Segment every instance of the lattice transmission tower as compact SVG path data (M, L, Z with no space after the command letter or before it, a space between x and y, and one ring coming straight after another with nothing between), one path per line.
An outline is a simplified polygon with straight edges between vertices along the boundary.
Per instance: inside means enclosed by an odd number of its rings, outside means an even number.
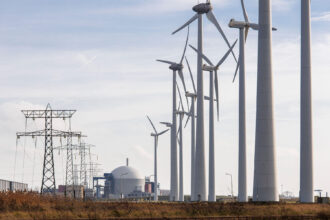
M53 129L53 119L71 119L76 110L52 110L50 104L48 104L45 110L21 110L26 119L45 119L45 129L31 132L17 132L17 139L24 136L37 137L44 137L44 154L43 167L42 178L41 189L40 193L43 194L47 193L51 193L55 194L56 189L55 174L53 149L53 137L67 137L70 142L72 142L72 137L80 137L82 136L81 132L64 131L58 130Z

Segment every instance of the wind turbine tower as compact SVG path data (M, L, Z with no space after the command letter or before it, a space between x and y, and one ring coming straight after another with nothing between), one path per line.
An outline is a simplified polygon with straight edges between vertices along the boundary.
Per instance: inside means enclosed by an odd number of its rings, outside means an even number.
M172 102L172 114L171 137L171 167L170 190L170 201L178 201L178 175L177 152L177 138L176 134L177 126L176 112L177 108L177 101L176 97L177 95L176 91L177 79L177 73L181 79L182 83L183 83L184 89L186 92L186 87L185 85L183 73L182 71L184 67L183 64L183 60L185 56L187 46L189 38L189 26L188 29L187 36L184 49L183 54L179 63L176 63L171 61L161 60L156 60L159 62L165 63L170 65L169 69L173 71L172 88L172 93L173 97Z
M274 134L273 101L272 68L272 20L271 15L272 13L271 8L272 0L259 0L259 21L258 44L258 63L257 84L256 125L255 148L254 175L253 197L253 201L279 201L277 186L277 179L276 158Z
M203 64L203 71L208 71L210 74L210 97L206 98L209 100L209 193L208 202L216 202L215 187L215 166L214 133L214 88L216 93L217 111L217 117L219 121L219 104L218 71L219 68L226 59L233 49L237 42L237 40L231 47L225 55L221 58L219 62L215 65L211 62L207 56L202 53L192 46L190 46L195 52L202 56L202 57L209 65Z
M158 132L155 127L150 118L147 115L147 118L151 125L154 131L154 133L151 133L151 136L154 137L154 201L158 201L158 186L157 163L157 156L158 140L159 136L160 136L168 131L169 129L163 131L159 133ZM128 165L128 159L127 161L127 167Z
M312 125L312 97L311 74L311 0L301 0L301 117L301 135L300 139L301 143L300 162L300 202L306 203L310 203L314 202L313 195L313 148Z
M191 99L191 105L190 110L186 124L187 125L189 119L191 116L191 201L195 201L195 197L194 199L195 193L195 167L196 148L195 141L195 134L196 136L195 129L195 102L197 98L197 95L196 88L194 80L190 66L189 62L186 57L186 61L190 75L191 80L192 82L194 93L192 93L186 92L186 97L192 98Z
M194 183L195 196L193 196L196 200L207 201L206 190L206 179L205 156L204 117L204 97L203 74L203 68L202 70L203 63L202 56L198 54L197 57L197 112L196 135L196 147L195 170L195 185ZM203 14L205 14L210 22L214 24L217 29L224 39L230 49L230 44L222 29L213 13L213 8L210 1L208 0L204 3L201 3L194 6L193 11L197 13L183 25L171 34L174 34L181 30L196 20L198 20L198 42L197 49L203 54ZM236 62L237 60L233 52L232 53Z
M241 4L243 12L244 17L244 21L237 21L232 18L228 26L231 28L235 28L239 29L239 39L240 43L239 50L239 62L238 62L235 74L234 79L235 80L238 68L239 68L239 155L238 184L238 202L248 202L247 189L247 185L246 162L246 115L245 102L246 104L245 95L245 44L250 26L253 29L258 30L258 25L249 22L248 16L244 6L244 2L245 1L241 0Z

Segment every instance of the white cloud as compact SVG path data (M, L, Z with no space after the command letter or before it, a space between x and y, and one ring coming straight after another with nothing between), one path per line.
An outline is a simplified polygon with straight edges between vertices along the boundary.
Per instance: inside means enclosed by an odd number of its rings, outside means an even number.
M117 8L107 9L98 9L91 13L98 13L102 14L107 13L132 14L142 14L146 15L164 13L171 13L183 11L187 11L191 10L193 6L197 4L197 1L193 0L156 0L158 1L152 0L147 0L142 3L138 3L133 5ZM211 1L213 6L219 8L227 7L226 6L233 1L227 0L215 0ZM203 2L202 0L198 2Z
M295 2L295 0L273 0L272 2L274 9L274 10L281 11L289 11L294 4Z
M330 12L325 12L319 15L315 16L312 17L312 21L330 21Z
M142 146L138 145L135 145L133 148L133 150L137 153L142 157L148 159L150 161L154 160L153 159L153 157L152 153L149 152L145 150Z

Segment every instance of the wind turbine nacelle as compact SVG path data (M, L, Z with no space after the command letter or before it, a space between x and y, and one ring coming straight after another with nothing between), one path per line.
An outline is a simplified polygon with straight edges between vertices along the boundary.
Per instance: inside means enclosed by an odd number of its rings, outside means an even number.
M153 137L156 137L157 135L153 133L151 133L152 138Z
M210 3L208 2L206 3L201 3L197 5L192 8L193 10L194 11L199 14L203 14L207 13L212 10L212 7Z
M237 21L233 19L231 19L229 23L229 27L232 28L243 28L249 25L248 24L248 23L244 21Z
M193 93L187 92L186 93L186 97L190 97L193 98L197 97L197 95Z
M181 64L173 64L168 68L174 71L178 71L183 69L183 65Z
M205 63L202 67L202 70L205 71L213 72L214 71L214 67L206 65Z

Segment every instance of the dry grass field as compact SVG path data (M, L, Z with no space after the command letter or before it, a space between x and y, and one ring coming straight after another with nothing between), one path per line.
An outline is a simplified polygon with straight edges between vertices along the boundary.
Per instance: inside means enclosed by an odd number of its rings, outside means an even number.
M114 219L118 218L123 219L169 219L173 218L180 219L238 219L238 217L251 217L248 219L330 219L330 205L322 204L286 204L282 203L272 204L258 204L250 203L246 204L232 203L167 203L169 202L159 203L125 202L111 202L75 201L59 197L41 196L38 194L25 192L27 193L0 193L0 219ZM300 218L293 216L306 216L306 218Z

